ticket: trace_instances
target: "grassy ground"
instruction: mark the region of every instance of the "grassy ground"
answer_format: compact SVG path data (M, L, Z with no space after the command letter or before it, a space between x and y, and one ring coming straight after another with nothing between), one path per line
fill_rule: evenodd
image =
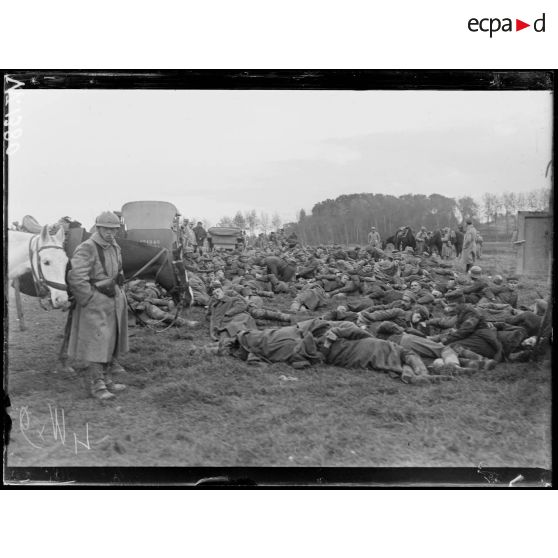
M7 450L9 466L99 465L122 466L479 466L550 467L550 363L536 364L499 365L495 371L431 386L409 386L380 373L325 366L299 371L279 363L260 370L229 357L206 356L196 348L209 341L203 310L195 307L188 316L202 321L195 329L171 329L159 335L148 329L131 328L131 351L121 362L129 370L126 380L129 388L113 402L102 404L88 397L79 372L73 376L57 371L56 356L66 315L58 311L44 312L36 300L23 296L28 331L19 332L12 298L9 307L9 391L13 424L11 442ZM520 290L520 297L533 296L531 287Z

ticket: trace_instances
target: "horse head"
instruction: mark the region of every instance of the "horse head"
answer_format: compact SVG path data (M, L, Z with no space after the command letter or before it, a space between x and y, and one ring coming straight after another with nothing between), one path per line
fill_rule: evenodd
M54 235L50 234L48 226L44 226L40 234L35 236L30 242L29 248L32 272L35 280L39 287L47 288L50 293L50 300L54 309L68 306L68 296L65 278L66 268L68 262L68 258L64 249L64 231L61 227Z

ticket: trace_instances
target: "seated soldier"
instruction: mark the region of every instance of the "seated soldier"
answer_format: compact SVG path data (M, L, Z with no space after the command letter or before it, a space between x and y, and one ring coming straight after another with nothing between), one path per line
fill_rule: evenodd
M455 308L456 316L455 330L442 337L441 342L447 345L462 347L487 358L496 360L497 362L501 361L503 354L503 348L497 337L496 331L493 327L489 327L479 311L475 309L472 305L465 302L465 298L462 292L456 290L455 292L446 294L446 299L448 299Z
M193 296L193 304L206 307L209 303L209 297L205 283L202 280L197 274L191 272L188 274L188 278L189 284L192 290Z
M262 264L267 267L267 272L274 275L279 280L285 282L290 282L295 277L296 271L296 262L294 259L290 258L285 259L278 256L268 256L263 259Z
M465 300L467 303L476 304L483 298L493 302L495 301L495 297L490 289L488 281L482 276L482 269L478 266L472 266L469 271L471 280L469 284L462 287L462 291L465 296Z
M505 285L495 293L496 300L501 303L508 304L513 308L517 308L518 296L517 292L518 282L518 278L514 275L507 277L506 285Z
M356 268L355 273L358 277L360 288L360 293L366 296L374 290L372 286L376 281L373 266L368 263L364 261L359 261Z
M350 276L346 274L342 274L339 280L341 284L339 287L329 292L329 295L332 297L338 294L343 293L347 295L351 294L355 294L359 292L360 288L360 281L358 275L354 275Z
M298 270L296 277L301 278L308 279L314 277L319 267L319 263L318 259L314 256L313 256L305 262Z
M323 288L319 283L313 280L309 280L302 288L300 292L296 296L288 312L300 312L313 311L317 309L321 306L327 305L327 296Z
M506 324L523 327L526 331L528 336L532 336L537 335L540 329L542 321L542 316L538 315L534 312L530 311L524 311L512 316L510 316L505 320Z
M435 299L430 290L422 285L417 281L415 280L410 283L410 289L416 298L418 304L429 304L433 303Z
M214 282L211 287L211 297L208 309L208 313L210 321L210 337L215 341L221 341L232 338L240 331L244 329L257 329L257 325L253 318L248 311L248 301L233 291L227 291L226 295L220 282Z

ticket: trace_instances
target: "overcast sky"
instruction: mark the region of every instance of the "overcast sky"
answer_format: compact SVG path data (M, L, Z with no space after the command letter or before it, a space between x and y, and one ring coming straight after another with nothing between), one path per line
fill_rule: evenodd
M43 223L50 223L67 214L89 227L100 211L120 209L125 202L137 200L164 200L173 203L184 216L216 223L221 216L252 209L279 214L284 221L293 221L301 207L309 212L315 203L344 194L368 192L398 195L409 193L438 193L452 197L470 195L479 199L484 192L523 191L550 185L544 174L551 155L552 117L551 92L237 91L136 91L18 90L20 148L9 159L9 222L30 214Z

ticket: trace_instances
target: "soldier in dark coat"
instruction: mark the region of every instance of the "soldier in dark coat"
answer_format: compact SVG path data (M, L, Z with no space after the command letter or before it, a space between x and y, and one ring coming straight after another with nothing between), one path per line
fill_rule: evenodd
M487 358L495 360L499 362L502 358L503 349L501 344L498 339L496 329L489 327L485 320L479 311L471 305L466 303L464 296L460 291L446 294L446 298L456 304L455 308L457 315L456 319L455 330L442 337L442 342L451 346L457 345Z
M203 249L204 243L207 237L207 233L204 228L201 222L197 222L197 226L192 229L196 238L197 246L198 251L199 250L200 254L203 253Z
M279 280L285 282L289 282L294 278L296 271L296 262L293 258L286 259L276 256L269 256L263 259L263 265L267 266L268 273L272 274Z

